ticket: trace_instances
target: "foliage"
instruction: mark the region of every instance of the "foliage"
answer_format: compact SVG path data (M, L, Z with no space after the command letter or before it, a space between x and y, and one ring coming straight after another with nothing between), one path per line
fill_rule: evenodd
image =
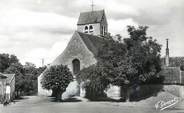
M46 69L46 65L45 67L41 67L37 68L36 67L33 63L27 62L26 62L24 66L24 79L25 77L24 81L25 85L24 86L24 94L27 95L32 95L37 93L37 86L38 88L37 84L38 83L37 81L37 77Z
M101 98L106 97L106 93L105 95L104 90L108 87L109 83L109 81L107 77L109 77L103 72L107 70L103 70L106 68L101 67L98 65L93 65L87 68L84 68L77 76L77 80L82 82L82 80L85 84L85 86L84 86L86 90L86 98L90 99L91 100L97 100Z
M0 54L0 68L1 72L11 74L15 74L15 89L16 95L17 97L21 95L27 95L36 94L37 92L37 78L46 68L47 67L42 67L36 68L36 67L33 63L27 62L26 63L24 66L19 62L18 58L14 55L4 54Z
M14 63L18 63L19 61L15 55L11 55L3 53L4 54L0 54L0 72L2 72L3 73L10 65Z
M61 99L61 95L66 89L69 84L73 79L73 75L72 74L69 70L67 66L61 65L55 65L57 66L52 66L48 68L45 72L41 81L41 83L43 88L48 90L52 90L55 95L54 95L58 101L59 100Z
M9 73L10 74L14 73L15 75L15 90L17 94L16 96L20 96L18 94L24 90L24 84L25 86L24 80L25 80L24 76L24 72L23 67L20 63L14 63L10 65L5 71L5 73Z
M99 64L106 68L107 71L105 71L106 74L111 83L117 85L122 87L120 88L126 88L130 87L134 85L147 84L152 84L156 83L161 82L162 77L158 75L158 71L159 73L161 69L161 62L160 55L161 45L158 44L156 40L155 40L151 37L146 36L146 32L148 27L141 26L137 28L136 28L132 26L128 26L128 32L130 37L128 38L124 38L123 41L120 35L117 35L117 40L110 40L106 41L102 47L99 52L98 57Z
M111 83L112 82L113 84L121 86L128 83L128 84L151 83L153 78L157 77L157 73L161 70L160 57L160 52L161 46L156 42L157 41L152 39L152 37L147 37L146 34L147 27L142 27L141 25L138 29L132 26L128 26L128 33L129 31L130 38L126 38L124 39L124 43L121 42L121 38L118 34L118 41L112 40L107 41L102 47L99 53L100 63L102 66L107 67L109 71L107 73L112 79Z

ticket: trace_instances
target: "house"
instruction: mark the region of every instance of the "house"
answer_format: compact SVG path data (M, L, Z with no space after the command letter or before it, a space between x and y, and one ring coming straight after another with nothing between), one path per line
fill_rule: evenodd
M4 74L0 73L0 102L2 103L3 102L5 98L7 99L8 97L5 96L7 96L7 93L9 93L9 98L8 102L9 101L10 101L14 99L15 85L15 74Z

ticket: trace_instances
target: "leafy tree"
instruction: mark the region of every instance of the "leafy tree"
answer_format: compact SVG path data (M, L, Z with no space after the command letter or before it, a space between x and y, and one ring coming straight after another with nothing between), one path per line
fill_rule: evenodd
M54 95L56 98L56 100L61 100L61 96L62 94L66 89L69 84L73 79L73 75L72 74L69 70L67 66L61 65L55 65L57 66L52 66L48 68L45 72L41 81L42 86L43 88L48 90L52 90L52 92L56 95Z
M123 44L121 38L118 34L118 40L110 40L106 41L100 50L98 58L99 58L99 64L106 68L107 68L106 75L108 75L108 77L111 83L116 85L121 86L121 91L126 93L121 95L123 99L128 98L129 94L128 93L128 89L130 86L139 85L145 83L155 83L162 82L160 77L157 73L161 70L161 66L160 53L161 47L157 42L157 41L152 39L152 37L150 37L146 36L146 31L148 27L141 26L137 28L136 28L132 26L128 26L128 32L130 37L123 40Z
M6 69L4 73L9 73L10 74L14 73L15 75L15 89L16 95L18 98L23 91L24 91L24 87L25 83L24 82L25 78L24 77L24 71L23 66L19 63L14 63L12 64Z
M19 61L15 55L11 55L3 53L4 54L0 54L0 72L4 72L12 63L18 63Z
M85 84L85 86L84 86L86 90L86 98L90 99L91 100L98 100L103 98L107 96L106 95L104 91L106 88L107 90L108 84L109 86L109 81L107 77L106 73L103 72L107 70L103 70L106 68L101 67L97 64L98 65L93 65L87 68L84 68L77 76L77 80L81 82L84 82Z

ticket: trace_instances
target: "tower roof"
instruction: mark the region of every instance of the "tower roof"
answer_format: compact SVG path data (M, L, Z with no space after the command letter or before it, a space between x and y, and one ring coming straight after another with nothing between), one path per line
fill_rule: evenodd
M99 11L94 11L84 12L80 13L80 14L77 25L91 24L96 23L100 23L102 20L105 13L104 10L97 10Z

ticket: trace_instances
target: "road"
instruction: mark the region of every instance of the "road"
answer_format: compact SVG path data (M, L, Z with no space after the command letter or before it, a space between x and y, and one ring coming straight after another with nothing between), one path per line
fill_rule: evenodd
M0 109L0 113L184 113L184 102L181 102L180 105L174 108L167 109L163 111L161 111L155 110L154 106L148 106L145 104L133 103L127 102L129 103L115 102L91 102L83 100L84 101L75 101L77 100L70 102L71 101L65 102L52 102L50 98L48 97L31 96L27 96L23 98L25 99L17 100L16 101L16 102L4 107L1 104Z

